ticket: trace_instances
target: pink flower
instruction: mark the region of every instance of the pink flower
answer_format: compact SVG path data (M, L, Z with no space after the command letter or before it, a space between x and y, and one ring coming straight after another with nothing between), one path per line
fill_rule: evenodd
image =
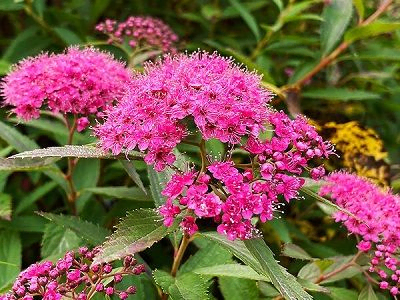
M13 111L20 117L26 120L39 117L39 110L44 107L54 112L69 113L81 116L88 116L104 110L115 101L119 101L125 90L125 84L132 78L129 70L125 68L123 64L113 59L111 55L99 51L92 48L86 48L81 50L76 47L67 48L65 53L54 55L42 54L34 58L29 58L22 61L14 67L11 73L5 77L1 85L2 94L5 99L5 103L14 107ZM81 118L78 125L78 130L83 130L88 124L87 118Z
M108 19L104 22L96 25L96 30L105 33L110 37L109 42L112 43L116 42L122 44L125 40L133 48L143 46L141 47L151 46L164 52L170 52L175 53L176 49L174 46L178 40L178 36L173 32L169 26L159 19L151 17L134 16L130 16L126 21L118 23L117 21Z
M198 227L195 222L195 218L191 216L186 216L185 218L184 216L182 223L181 221L180 226L184 232L190 235L191 235L195 234L198 230Z

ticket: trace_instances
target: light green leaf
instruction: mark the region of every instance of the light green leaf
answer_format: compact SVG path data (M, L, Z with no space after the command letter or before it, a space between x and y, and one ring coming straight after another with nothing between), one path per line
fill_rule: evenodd
M362 19L363 21L364 15L364 10L365 12L364 5L364 0L353 0L353 4L355 7L357 11L358 15L361 21Z
M220 289L224 299L235 300L241 300L258 299L258 290L256 282L252 280L240 278L230 277L221 277L218 281Z
M0 230L0 288L7 286L13 281L20 272L21 264L22 251L21 246L21 242L20 238L19 233L12 231L4 230Z
M349 43L351 43L358 40L367 38L385 33L387 33L400 29L400 22L392 23L377 21L376 22L366 25L353 28L347 31L345 35L344 40Z
M49 169L49 168L53 168L51 165L58 160L57 158L49 157L45 158L41 158L25 159L24 160L20 159L8 159L0 158L0 171L33 171Z
M282 11L284 6L282 0L273 0L273 1L278 8L280 10L278 11Z
M240 15L254 34L257 40L261 39L260 38L260 34L256 19L252 16L248 9L238 0L229 0L229 1L234 8L238 11Z
M54 223L50 223L46 225L44 233L42 240L41 253L42 258L46 258L50 256L61 257L68 251L77 248L81 245L81 239L71 230L58 225Z
M12 199L10 195L8 194L0 193L0 219L10 220L11 219L12 209Z
M126 217L122 219L116 227L116 231L112 234L102 246L102 251L95 258L94 263L109 262L120 258L127 255L136 253L146 249L163 238L169 233L174 231L178 228L179 220L176 220L174 224L170 227L163 226L163 218L155 209L140 209L128 213Z
M232 277L248 279L260 281L270 281L270 278L264 275L260 275L251 268L247 266L234 263L229 264L224 264L207 267L203 267L197 268L193 270L194 273L206 276L228 277Z
M140 189L146 194L147 194L147 190L146 190L142 181L139 174L137 172L134 164L133 161L123 160L120 161L125 170L128 174L129 176Z
M378 300L378 298L373 289L371 285L369 284L367 284L361 291L358 297L358 300Z
M273 284L281 293L286 299L295 300L309 299L311 300L312 298L309 294L305 292L300 284L296 280L294 276L289 273L277 263L277 262L274 258L273 252L270 249L266 244L264 240L259 238L255 239L245 240L244 243L247 248L250 252L256 259L259 264L256 271L262 274L270 277Z
M110 233L108 230L92 223L80 219L80 218L73 216L58 215L49 213L38 213L43 217L58 225L71 230L79 237L83 239L92 245L97 245L102 243Z
M300 278L297 278L297 281L308 291L326 293L330 293L329 289L314 283L311 281Z
M304 250L300 247L294 244L289 243L285 243L287 244L284 244L283 249L281 255L293 258L305 260L312 260L312 257Z
M0 76L5 75L10 71L11 65L10 63L5 60L0 60Z
M356 291L343 288L335 287L329 287L330 292L330 297L334 300L356 300L358 299L358 295Z
M207 293L207 287L201 279L199 275L192 273L186 273L178 277L177 277L174 284L170 286L168 292L172 300L206 300L210 299Z
M306 98L317 99L336 101L364 100L368 100L379 99L380 95L376 93L371 92L362 90L353 90L345 88L334 88L328 87L330 88L318 89L314 89L302 92L302 97Z
M57 186L55 182L48 182L37 188L32 192L23 197L20 202L16 205L15 212L15 214L18 214L23 211L35 202L45 195L51 191Z
M87 158L98 158L102 159L117 158L117 157L108 152L106 152L101 149L94 146L86 145L79 146L77 145L67 145L60 147L51 147L40 149L36 149L19 153L10 157L12 159L34 158L53 157L64 157ZM128 154L128 157L135 158L142 158L143 154L133 151Z
M321 44L322 52L323 56L327 55L341 39L351 19L353 7L351 1L347 0L332 0L326 6L323 12L323 16L324 22L322 23L321 34Z
M125 199L140 201L152 201L152 199L140 189L136 187L114 186L111 187L98 187L86 188L82 191L84 192L88 192L101 195L107 196L112 198Z

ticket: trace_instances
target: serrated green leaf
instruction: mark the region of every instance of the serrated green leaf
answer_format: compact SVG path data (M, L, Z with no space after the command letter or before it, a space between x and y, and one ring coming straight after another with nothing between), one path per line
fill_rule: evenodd
M358 297L358 300L378 300L378 298L373 289L371 285L369 284L367 284L361 291Z
M258 291L256 282L253 280L231 277L221 277L218 281L220 289L224 299L235 300L239 300L258 299Z
M315 89L302 92L302 97L314 99L318 99L336 101L364 100L380 99L380 95L376 93L371 92L362 90L353 90L345 88L327 88L323 89Z
M270 281L270 278L264 275L260 275L251 268L245 265L230 263L232 264L224 264L207 267L202 267L194 269L193 272L204 276L231 277L241 278L255 280L266 281Z
M113 198L122 199L126 199L140 201L153 201L151 198L140 189L136 187L114 186L110 187L97 187L87 188L83 189L83 192L88 192L101 195L108 196Z
M258 238L258 239L245 240L244 243L247 248L257 261L259 265L257 266L258 272L271 278L271 281L274 285L281 293L286 299L295 300L309 299L311 300L312 298L309 294L305 292L300 284L296 280L294 276L289 273L277 263L272 252L262 239Z
M15 210L15 214L18 214L23 211L39 199L51 191L57 186L55 182L48 182L39 187L32 192L23 197L20 202L16 205Z
M153 276L154 280L159 287L166 293L168 293L169 287L174 284L175 280L175 278L170 275L171 274L167 272L162 270L156 270L154 271L153 272Z
M8 159L0 158L0 171L33 171L49 169L53 168L51 165L59 159L52 157L46 157L48 158L43 158L23 159L25 160L19 159Z
M238 11L240 15L254 34L257 40L261 39L260 38L260 34L257 22L256 20L249 11L240 1L236 0L229 0L229 1L234 8Z
M14 231L4 230L0 230L0 288L7 286L13 281L20 272L22 255L22 250L20 237L18 233Z
M151 166L147 166L147 172L150 183L150 191L153 199L155 203L156 207L163 205L165 201L165 197L161 195L163 188L168 180L168 175L164 172L156 172Z
M0 193L0 219L10 220L11 219L12 209L12 199L10 195L8 194Z
M201 279L200 275L192 273L186 273L178 277L177 277L174 284L170 286L168 292L172 300L206 300L210 299L207 293L207 287Z
M95 258L94 263L109 262L120 258L127 255L136 253L146 249L163 238L169 233L173 232L178 228L179 220L176 220L174 224L170 227L163 226L163 218L155 209L140 209L128 213L126 217L122 219L116 227L116 231L112 234L102 246L102 251Z
M120 162L129 176L138 187L146 194L147 194L147 191L141 179L139 174L137 172L134 163L131 161L125 160L121 160Z
M52 256L57 257L61 257L68 251L77 248L81 245L81 239L71 230L58 225L53 223L50 223L46 225L44 233L42 239L41 254L42 258L46 258Z
M351 1L347 0L331 0L326 6L323 12L323 17L324 21L321 28L321 45L322 53L325 57L333 48L341 39L350 21L352 14L352 9L353 7Z
M312 299L302 288L299 283L296 282L295 278L291 275L281 266L277 262L273 257L271 250L266 246L265 242L259 239L254 239L246 241L230 241L220 234L213 232L207 232L200 235L217 242L228 250L230 251L247 265L254 269L257 273L270 277L272 282L281 292L287 299L294 299L298 300L307 299Z
M400 24L399 22L393 23L395 22L391 23L378 21L367 25L361 26L359 26L351 29L346 32L344 39L346 42L351 43L358 40L367 38L385 33L393 32L394 31L400 29Z
M305 260L312 260L312 257L304 250L300 247L294 244L289 243L285 243L287 244L284 244L283 249L281 255L293 258Z
M108 230L92 223L80 219L80 218L73 216L58 215L49 213L43 213L43 212L38 214L45 218L58 225L71 230L79 237L83 239L92 245L98 245L102 243L110 233Z

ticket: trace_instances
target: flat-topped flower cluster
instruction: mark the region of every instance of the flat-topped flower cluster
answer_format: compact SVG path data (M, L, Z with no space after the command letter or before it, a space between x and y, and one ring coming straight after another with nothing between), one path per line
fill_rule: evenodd
M334 216L337 222L343 222L349 232L359 235L362 239L358 244L358 250L370 253L372 257L370 271L378 274L381 279L380 287L383 289L389 289L393 295L398 295L400 287L400 261L398 257L400 250L400 197L391 193L389 190L383 190L367 179L351 174L338 172L330 175L326 178L327 184L323 185L320 191L320 195L324 196L328 195L341 207L352 213L354 217L340 211L336 212Z
M38 298L45 300L52 300L69 299L84 300L91 299L95 293L101 293L109 296L116 295L121 299L126 299L131 295L136 293L136 287L131 286L124 290L118 290L116 285L122 281L124 276L131 275L139 275L145 271L144 265L138 264L136 260L131 256L126 256L123 260L123 267L119 269L114 269L112 265L107 263L92 265L94 256L98 253L99 249L95 248L91 251L85 247L81 247L78 253L71 251L66 253L64 257L58 260L55 264L50 261L44 261L32 265L18 275L18 279L13 283L12 291L0 297L0 300L15 300L19 299L28 300L32 300Z
M49 110L56 113L72 114L82 118L78 123L78 130L83 130L89 123L86 118L104 110L122 97L126 84L131 78L131 72L125 68L124 64L114 59L111 55L92 48L80 49L76 47L72 47L60 54L42 54L36 57L26 59L14 66L12 72L5 77L1 85L2 94L5 99L5 104L13 106L13 111L17 116L27 120L40 117L40 109Z
M144 73L136 76L123 100L115 107L107 112L105 122L95 129L103 148L117 154L130 151L137 148L146 153L145 158L146 163L153 164L157 171L161 171L168 166L172 166L175 160L173 149L194 131L201 133L202 171L190 170L174 174L162 194L167 197L166 203L159 210L164 217L166 226L171 226L178 215L184 216L181 226L187 233L192 234L197 231L196 218L211 218L218 224L218 231L226 235L231 239L246 239L254 236L256 231L251 222L253 217L259 217L262 222L272 219L274 210L280 205L280 197L288 201L296 197L304 182L299 176L309 168L310 160L317 158L326 158L333 152L332 146L321 138L303 116L292 120L284 112L276 112L268 106L272 94L262 88L259 76L242 68L229 59L222 57L215 53L196 52L190 55L167 56L160 62L146 64ZM252 162L253 167L239 168L230 160L215 162L208 161L203 141L212 138L217 139L231 147L238 146L246 150ZM311 169L311 176L316 179L324 175L323 166ZM263 140L259 136L267 131L273 131L271 139Z

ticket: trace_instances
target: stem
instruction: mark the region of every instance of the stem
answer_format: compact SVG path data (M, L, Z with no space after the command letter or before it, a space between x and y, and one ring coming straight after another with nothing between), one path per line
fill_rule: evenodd
M74 169L77 163L77 159L70 157L68 157L68 165L67 172L64 176L65 180L66 180L70 191L68 195L67 196L68 203L73 214L75 215L77 214L75 202L78 197L78 193L74 184L72 176ZM72 124L71 125L66 114L64 117L67 127L68 131L68 135L67 144L70 145L73 143L73 136L77 126L77 121L75 116Z
M207 165L207 159L206 154L207 154L205 146L205 141L203 138L200 142L199 146L200 148L201 164L202 162L200 173L199 171L199 175L204 172Z
M343 271L352 266L358 265L356 263L356 261L360 256L363 252L359 251L350 261L339 268L331 272L324 275L321 275L314 283L318 284L327 279L332 277L337 274Z
M190 236L186 234L184 234L179 248L174 258L174 259L171 271L171 276L176 277L177 272L181 263L183 256L190 242Z

